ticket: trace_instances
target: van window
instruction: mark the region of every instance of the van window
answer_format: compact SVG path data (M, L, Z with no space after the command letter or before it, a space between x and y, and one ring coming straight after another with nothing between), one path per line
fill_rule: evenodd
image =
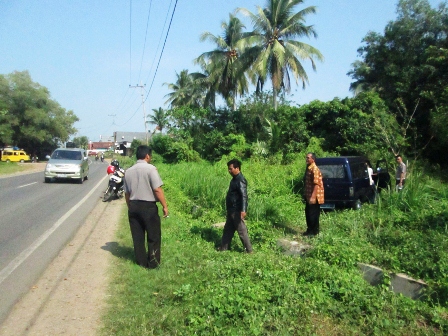
M353 179L362 179L368 177L366 168L365 163L360 162L362 163L357 163L351 164L351 168L352 176Z
M320 170L322 174L323 178L329 178L344 179L345 177L345 172L344 165L321 165L317 167L320 169Z

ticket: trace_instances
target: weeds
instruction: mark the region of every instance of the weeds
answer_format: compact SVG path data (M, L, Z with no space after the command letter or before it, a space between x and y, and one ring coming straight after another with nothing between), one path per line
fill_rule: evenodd
M298 234L306 227L298 182L303 175L304 163L295 163L284 166L271 166L263 162L244 162L242 170L249 183L249 209L247 225L255 252L251 255L243 254L237 236L233 244L235 250L221 253L215 252L223 231L210 226L224 220L224 199L230 178L224 161L213 165L203 163L170 165L158 165L170 207L170 218L163 221L162 263L159 269L148 271L133 264L132 245L125 216L117 236L119 246L111 288L110 310L105 317L104 334L131 335L350 335L440 335L448 333L448 286L447 187L433 178L413 173L401 193L383 191L377 205L365 205L361 211L348 210L325 213L321 218L321 234L313 239L306 238L306 242L314 246L303 259L283 255L275 245L278 238L301 239ZM358 262L375 264L389 271L403 272L427 282L431 289L424 301L414 301L391 292L385 278L382 285L373 287L366 283L357 269Z

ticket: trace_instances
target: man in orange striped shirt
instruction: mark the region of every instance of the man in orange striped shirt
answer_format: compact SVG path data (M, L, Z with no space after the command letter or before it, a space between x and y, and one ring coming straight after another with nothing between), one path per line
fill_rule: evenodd
M306 203L305 210L307 229L303 234L305 236L313 236L319 233L320 204L324 204L324 192L322 175L318 167L316 166L315 161L316 157L314 153L308 153L306 156L306 161L307 167L305 177L305 197Z

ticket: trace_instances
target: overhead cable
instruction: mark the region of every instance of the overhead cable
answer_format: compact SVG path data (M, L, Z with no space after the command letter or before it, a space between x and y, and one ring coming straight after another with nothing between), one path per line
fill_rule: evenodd
M156 69L149 89L144 101L146 101L148 97L155 79L157 73L161 58L162 57L165 46L172 22L176 8L178 0L176 0L174 7L169 25L166 36L164 42L162 50L160 54L160 55Z
M148 13L146 28L145 35L143 50L141 60L140 69L139 71L138 82L140 82L140 78L142 69L143 61L146 47L146 43L148 31L149 21L151 9L152 4L152 0L150 2Z

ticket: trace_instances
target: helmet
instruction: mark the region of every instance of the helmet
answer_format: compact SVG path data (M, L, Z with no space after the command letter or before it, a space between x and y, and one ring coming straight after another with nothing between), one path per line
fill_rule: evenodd
M111 165L115 167L117 169L119 169L119 163L115 158L111 163Z
M115 167L113 165L109 165L107 169L107 174L113 174L115 171Z

